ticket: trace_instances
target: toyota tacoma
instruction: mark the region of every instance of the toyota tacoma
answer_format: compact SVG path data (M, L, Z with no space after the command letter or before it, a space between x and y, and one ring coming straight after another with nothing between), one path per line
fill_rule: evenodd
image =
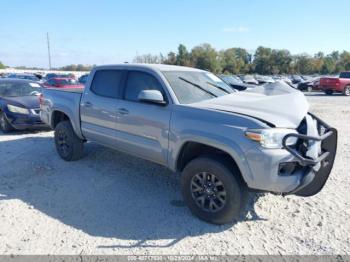
M192 68L163 65L121 64L95 67L89 76L84 89L44 89L41 99L41 120L54 128L54 141L59 156L66 161L76 160L82 157L84 142L91 141L160 164L181 175L181 185L183 198L192 213L201 219L211 223L222 224L232 221L238 216L246 201L245 192L252 190L275 193L285 195L311 196L317 194L324 186L332 169L337 147L337 131L313 114L309 113L309 105L302 93L281 82L273 83L257 87L248 91L237 92L212 73Z

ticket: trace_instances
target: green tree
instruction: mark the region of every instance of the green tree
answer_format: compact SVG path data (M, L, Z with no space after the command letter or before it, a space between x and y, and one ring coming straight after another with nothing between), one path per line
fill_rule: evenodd
M180 44L178 48L178 54L176 56L176 64L182 66L189 66L191 65L190 58L190 54L187 49L183 44Z
M331 74L335 72L336 64L332 56L328 55L324 58L323 63L323 64L321 68L321 73L324 74Z
M5 69L6 67L0 60L0 69Z
M171 65L175 65L176 63L176 54L173 52L169 52L166 59L162 62L165 64Z
M221 67L218 55L218 52L209 44L203 44L193 48L191 52L191 62L193 66L197 68L207 70L216 73L220 73L221 71Z
M340 62L338 62L342 65L343 69L344 70L349 71L350 69L350 52L346 51L343 51L340 56Z
M298 55L294 56L294 72L298 74L312 74L314 70L313 69L312 57L306 54L300 54L302 55Z
M260 74L271 74L272 72L272 67L271 60L272 50L271 48L259 47L258 47L254 55L253 68L254 72Z
M291 70L292 56L288 50L274 50L276 49L272 50L270 60L269 58L271 65L271 72L269 73L276 74L285 74L290 72Z
M321 70L324 63L324 57L325 57L323 52L319 52L315 54L312 61L313 65L313 73L321 73Z
M251 57L250 55L245 49L241 48L232 48L221 51L219 55L220 59L221 66L224 73L234 74L245 73L249 72L250 68L250 61Z

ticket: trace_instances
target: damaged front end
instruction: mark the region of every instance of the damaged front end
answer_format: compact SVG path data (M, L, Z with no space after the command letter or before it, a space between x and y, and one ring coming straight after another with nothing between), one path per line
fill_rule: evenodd
M282 142L283 148L293 155L301 168L305 169L304 175L302 176L298 187L292 191L283 195L288 195L292 194L305 197L317 194L324 186L329 176L333 166L336 154L337 144L337 130L331 127L313 114L309 113L302 122L298 129L298 133L292 133L285 136ZM291 146L287 144L287 140L292 137L299 139L295 145Z

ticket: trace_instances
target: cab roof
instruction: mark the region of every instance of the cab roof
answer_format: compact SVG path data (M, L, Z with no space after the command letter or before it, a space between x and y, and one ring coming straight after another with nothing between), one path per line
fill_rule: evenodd
M116 64L97 66L96 69L119 68L129 69L136 68L134 69L141 68L150 69L158 71L192 71L202 72L203 70L198 69L190 67L180 66L171 65L159 64L151 64L133 63L126 63L122 64Z

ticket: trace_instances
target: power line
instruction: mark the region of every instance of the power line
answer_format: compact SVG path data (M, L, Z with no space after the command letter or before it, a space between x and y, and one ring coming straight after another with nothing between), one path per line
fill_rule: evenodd
M48 54L49 68L51 71L51 57L50 46L49 35L47 31L47 40Z

